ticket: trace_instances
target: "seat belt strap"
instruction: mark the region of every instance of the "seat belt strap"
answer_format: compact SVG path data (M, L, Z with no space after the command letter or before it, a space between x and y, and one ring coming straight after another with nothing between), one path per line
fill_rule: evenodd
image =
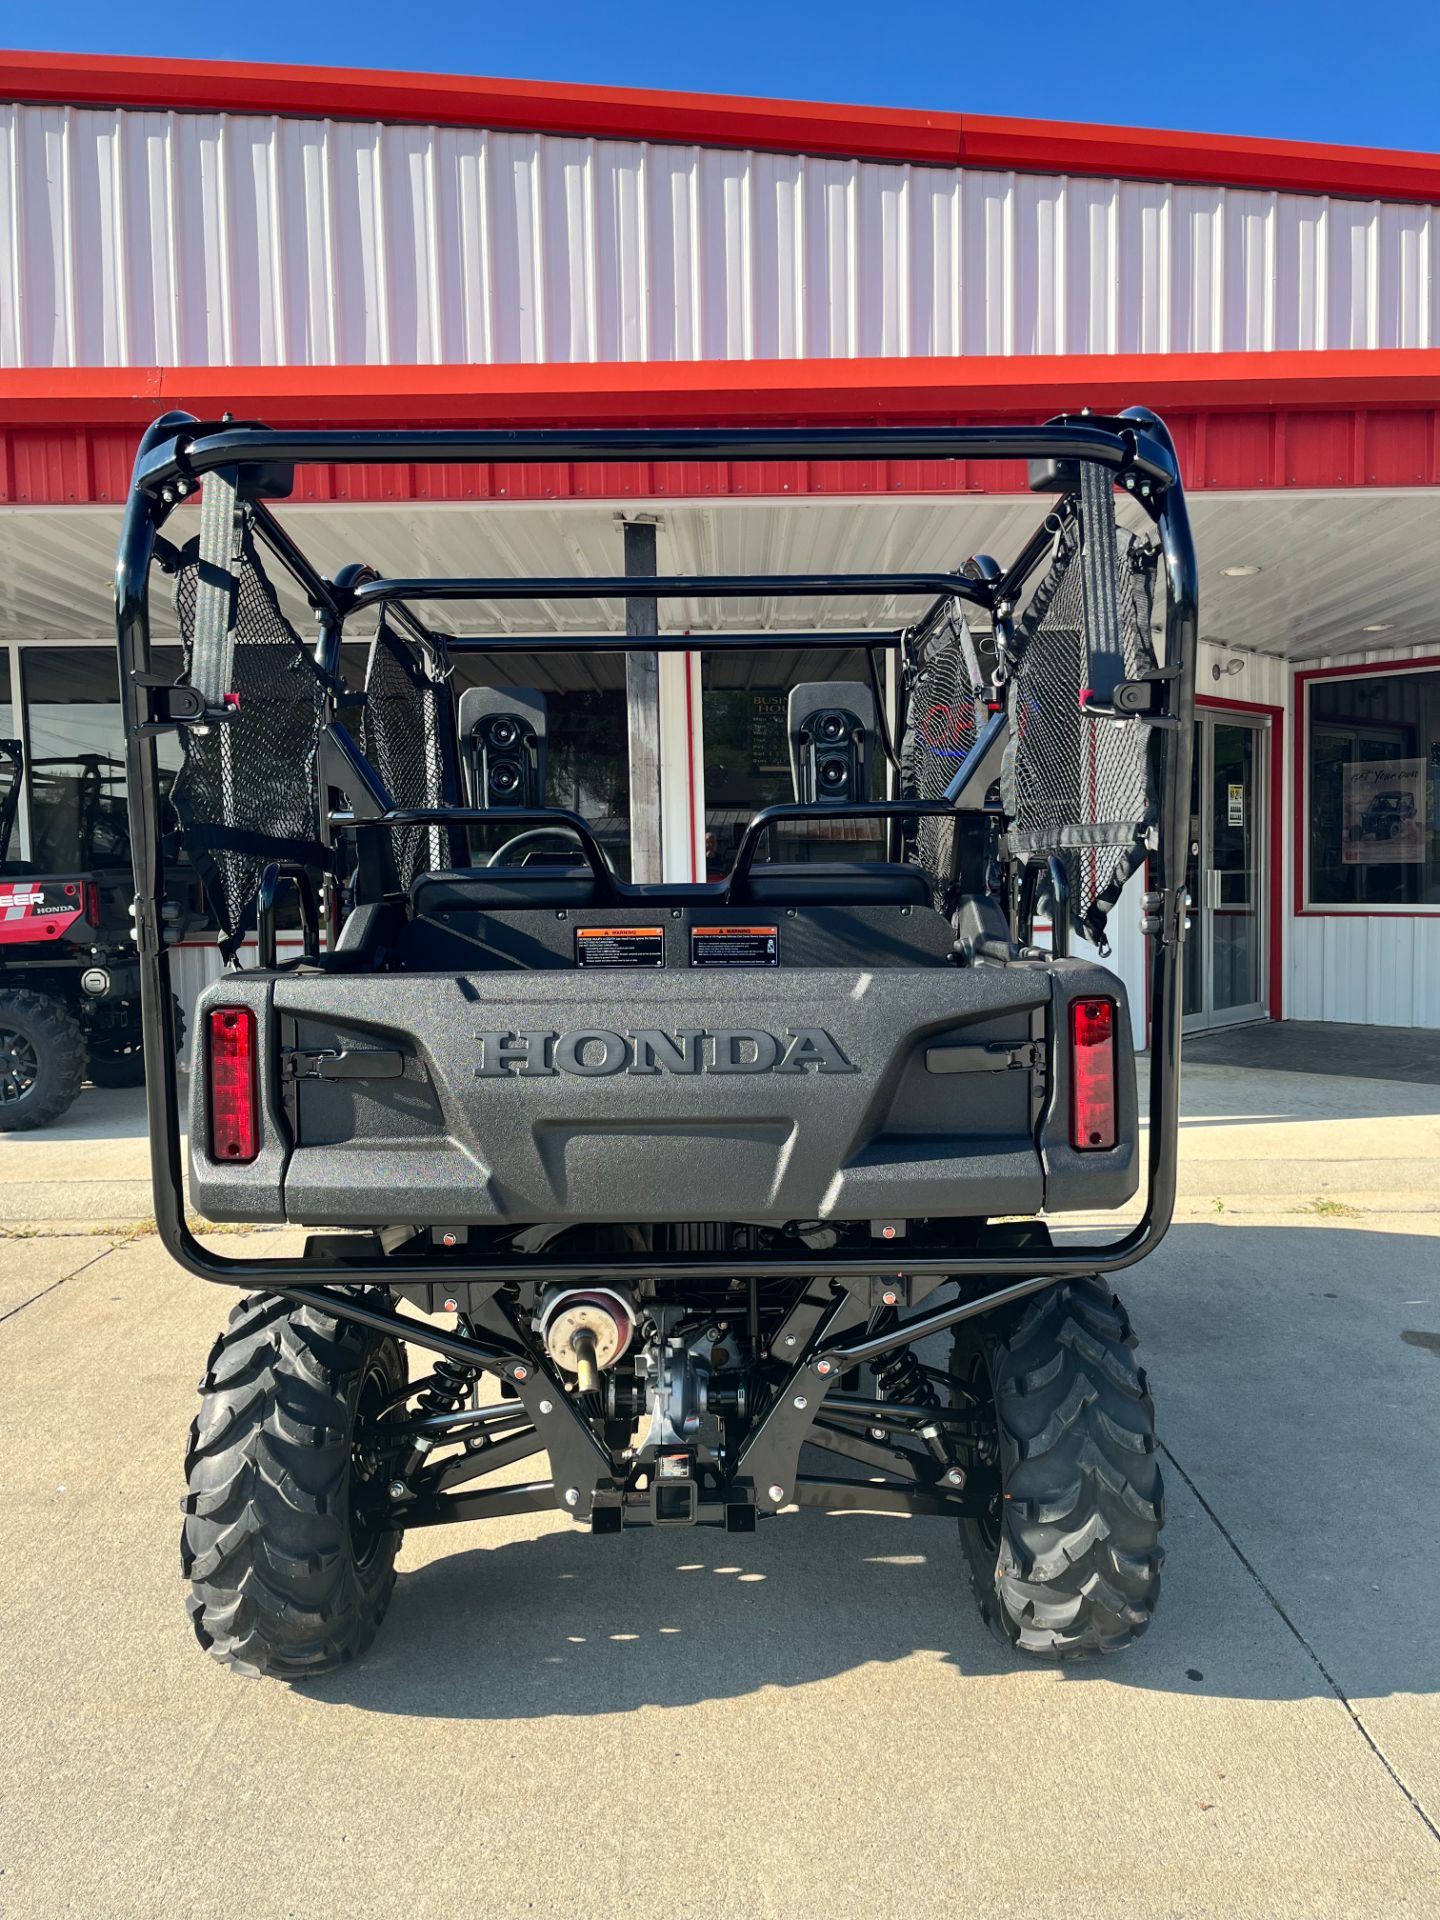
M201 506L190 680L208 708L220 709L232 687L234 638L238 609L238 573L245 522L238 497L238 469L228 466L205 475Z
M1081 557L1086 661L1086 690L1082 694L1082 705L1087 696L1103 708L1113 706L1117 689L1127 678L1119 603L1117 536L1112 478L1108 469L1091 460L1080 460L1082 545Z

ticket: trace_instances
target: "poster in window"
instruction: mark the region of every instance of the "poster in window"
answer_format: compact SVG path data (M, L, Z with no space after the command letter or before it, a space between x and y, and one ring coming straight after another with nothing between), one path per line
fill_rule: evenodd
M1419 757L1347 764L1343 772L1344 864L1382 864L1424 862L1426 845L1427 797L1426 762Z
M788 775L790 769L788 740L787 699L785 693L754 692L751 698L750 755L751 774L783 773Z

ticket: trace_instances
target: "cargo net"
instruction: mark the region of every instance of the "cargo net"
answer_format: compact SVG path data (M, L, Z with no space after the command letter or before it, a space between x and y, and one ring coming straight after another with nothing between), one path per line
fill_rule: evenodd
M239 506L228 578L233 581L232 616L223 649L212 648L203 672L198 670L196 632L201 570L200 538L191 540L176 556L175 604L184 647L185 674L226 717L205 729L183 729L185 759L172 793L186 852L198 872L231 951L253 924L255 898L264 869L272 862L322 870L329 856L320 842L316 757L322 710L322 683L309 653L284 614L257 550L250 507Z
M904 797L941 801L987 718L985 679L959 601L950 600L909 646L906 724L901 745L901 789ZM919 816L913 857L928 879L937 909L951 912L957 885L954 822L942 816Z
M1002 768L1001 800L1010 824L1005 843L1011 856L1028 864L1057 854L1067 873L1071 922L1077 934L1106 951L1105 922L1125 883L1143 862L1150 845L1155 809L1150 762L1151 725L1142 718L1118 719L1087 710L1081 698L1091 692L1102 654L1111 677L1135 680L1156 664L1148 633L1154 557L1128 534L1110 534L1116 593L1109 605L1117 630L1109 635L1087 634L1085 573L1079 525L1073 521L1060 536L1051 569L1036 591L1014 635L1008 694L1009 733Z
M390 629L383 619L372 642L367 669L360 744L399 809L428 809L457 804L451 692L442 660L432 667L420 649ZM465 865L464 841L454 830L439 826L396 827L391 840L398 878L406 890L420 874Z

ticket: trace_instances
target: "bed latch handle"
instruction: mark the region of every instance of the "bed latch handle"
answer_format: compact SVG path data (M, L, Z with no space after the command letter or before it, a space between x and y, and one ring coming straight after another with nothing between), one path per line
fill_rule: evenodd
M400 1051L380 1049L341 1050L331 1049L305 1050L291 1049L281 1054L282 1075L288 1080L317 1079L330 1081L402 1078L404 1071L404 1056Z
M1044 1069L1045 1053L1043 1043L1036 1041L929 1047L926 1052L926 1070L934 1074L989 1073L1016 1070L1034 1071Z

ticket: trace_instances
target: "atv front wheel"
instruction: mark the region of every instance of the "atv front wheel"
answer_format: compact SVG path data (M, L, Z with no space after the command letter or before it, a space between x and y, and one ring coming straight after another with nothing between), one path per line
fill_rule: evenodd
M85 1070L85 1048L80 1026L63 1002L43 994L17 989L0 992L0 1132L31 1130L51 1123L67 1111L79 1093Z
M1122 1650L1147 1628L1158 1599L1163 1552L1158 1543L1164 1509L1152 1398L1133 1356L1135 1341L1124 1307L1099 1279L1063 1282L1023 1303L1003 1319L965 1322L958 1328L952 1363L952 1404L971 1412L976 1420L971 1472L993 1491L986 1516L960 1522L972 1583L984 1619L1007 1644L1045 1659Z
M408 1377L401 1348L393 1339L267 1295L242 1300L213 1348L201 1386L202 1407L191 1430L181 1545L182 1570L192 1585L188 1608L200 1644L239 1673L299 1680L329 1671L365 1651L388 1607L400 1534L371 1524L372 1494L382 1492L384 1410Z

